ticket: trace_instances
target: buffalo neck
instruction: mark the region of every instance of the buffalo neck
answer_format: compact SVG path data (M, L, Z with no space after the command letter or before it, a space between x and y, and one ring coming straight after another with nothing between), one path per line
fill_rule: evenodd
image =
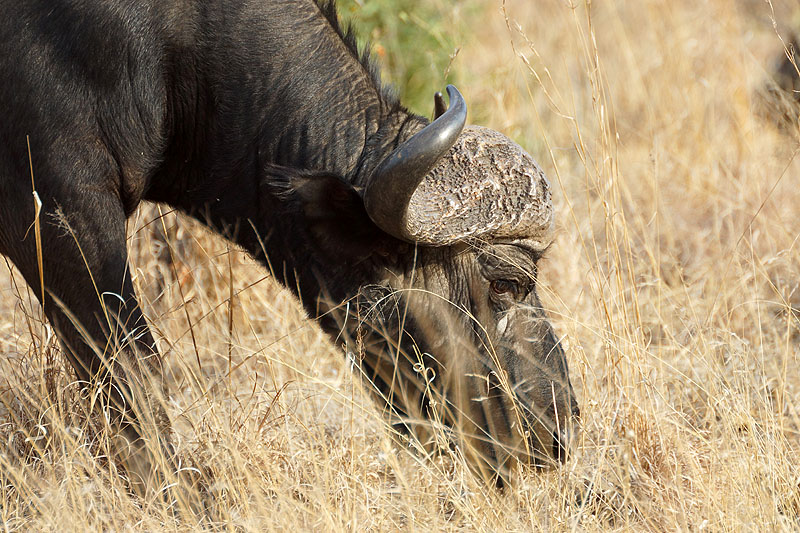
M357 183L372 162L370 155L379 156L386 144L394 141L409 115L395 99L382 89L370 64L357 53L354 39L344 36L331 8L322 8L312 0L273 2L267 11L260 2L242 2L238 10L207 7L201 1L191 15L181 14L182 19L190 20L190 30L183 25L165 38L166 106L166 146L159 178L151 181L149 197L170 202L207 187L211 179L224 179L234 169L240 169L254 159L288 167L333 172Z
M237 13L227 12L224 19L209 11L198 15L195 47L175 46L170 61L177 65L168 84L169 133L163 167L151 186L147 199L170 203L238 243L267 266L277 279L298 293L309 312L315 315L320 294L334 301L352 296L360 283L369 283L376 269L368 254L333 258L320 253L319 242L307 232L303 210L278 192L279 169L331 173L357 188L362 187L381 160L423 124L424 120L409 113L381 90L366 61L361 60L331 20L313 1L276 3L275 11L266 17L258 3L245 3Z

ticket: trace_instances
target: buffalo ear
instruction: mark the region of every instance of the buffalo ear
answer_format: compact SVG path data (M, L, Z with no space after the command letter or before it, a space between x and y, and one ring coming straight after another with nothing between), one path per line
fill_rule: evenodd
M365 209L362 197L353 186L338 176L330 173L305 172L289 176L288 193L299 212L312 239L315 248L333 260L350 261L363 259L373 254L385 255L387 250L391 250L394 239L377 227L370 218Z

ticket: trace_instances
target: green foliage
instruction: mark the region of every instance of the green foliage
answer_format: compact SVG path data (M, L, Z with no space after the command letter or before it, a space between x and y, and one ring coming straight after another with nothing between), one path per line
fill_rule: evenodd
M443 90L446 83L458 83L458 73L450 67L461 40L459 25L453 11L461 9L453 3L446 4L438 1L400 0L338 0L337 5L341 19L355 26L360 46L371 45L372 57L380 63L384 82L393 85L404 104L413 111L425 116L431 116L433 104L433 92Z

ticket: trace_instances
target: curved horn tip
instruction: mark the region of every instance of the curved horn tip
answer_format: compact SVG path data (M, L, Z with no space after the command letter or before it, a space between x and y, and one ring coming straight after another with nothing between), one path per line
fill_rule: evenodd
M446 111L446 107L444 99L442 92L439 91L434 94L434 115L433 119L436 120Z
M451 111L453 115L457 115L466 124L467 106L465 101L459 90L453 84L447 84L446 89L449 101L448 111Z
M448 94L448 98L452 100L454 96L463 99L463 97L458 89L452 84L448 84L446 87L446 90Z

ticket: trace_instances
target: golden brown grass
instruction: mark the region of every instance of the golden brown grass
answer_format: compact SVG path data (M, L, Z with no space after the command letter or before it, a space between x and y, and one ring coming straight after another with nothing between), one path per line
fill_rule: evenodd
M481 486L454 454L428 458L392 437L373 401L351 372L346 357L301 312L298 304L247 257L187 220L166 216L176 262L157 261L153 252L165 243L153 230L154 208L141 209L129 231L135 282L171 373L170 409L182 458L202 475L208 510L194 521L130 495L86 406L28 289L8 273L0 281L0 374L1 378L0 523L5 530L185 530L212 528L251 531L453 531L650 530L767 531L800 529L800 169L797 121L764 92L782 45L778 35L800 16L793 3L713 0L704 3L657 0L583 3L510 1L487 3L456 19L465 38L454 62L474 120L514 135L542 164L554 185L559 217L558 239L543 266L539 289L568 350L573 382L582 404L582 428L571 461L556 470L527 474L503 493Z

